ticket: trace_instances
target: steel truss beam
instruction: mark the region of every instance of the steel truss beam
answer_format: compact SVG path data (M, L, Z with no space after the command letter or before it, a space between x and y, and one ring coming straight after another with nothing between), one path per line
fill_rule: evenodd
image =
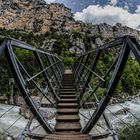
M27 44L23 42L10 38L8 38L3 40L0 43L0 54L2 54L4 52L6 56L10 66L12 72L16 82L23 96L25 101L34 115L42 126L48 133L53 133L55 130L49 125L47 121L42 114L32 98L29 90L28 87L27 81L24 79L22 74L20 68L22 64L17 60L16 55L13 50L14 48L18 48L28 50L33 52L34 54L34 56L38 62L38 64L40 68L43 72L40 72L44 74L44 78L45 78L53 96L57 103L58 97L49 80L49 78L47 74L47 70L43 65L43 63L40 57L40 55L48 56L54 58L58 62L53 65L60 65L57 70L60 72L63 72L64 70L62 62L58 57L48 52L45 52L35 48L33 48ZM28 77L30 77L30 76L26 70L25 72ZM35 87L36 85L36 83L32 79L31 82L34 82ZM22 69L25 70L23 66L22 67ZM51 68L53 66L50 66L50 70ZM55 83L59 83L58 81ZM63 73L61 73L62 76ZM57 79L57 78L58 77L54 78ZM39 88L38 86L37 89ZM47 62L47 59L46 60Z
M140 65L140 46L136 39L134 37L130 36L124 36L124 37L117 39L116 40L106 44L93 50L88 52L84 54L79 56L73 67L73 71L76 76L78 72L76 67L77 65L79 70L82 65L82 62L78 60L84 59L82 58L89 56L87 55L97 54L94 61L92 66L89 71L89 66L87 69L87 78L82 90L79 96L79 100L81 100L85 92L87 87L91 80L92 75L94 75L94 70L96 66L98 63L98 61L103 50L114 48L118 46L122 45L122 47L119 56L116 61L115 67L111 78L110 80L105 94L101 101L99 103L92 116L82 131L84 133L89 133L91 130L96 124L99 119L103 113L109 102L116 88L122 74L130 52L130 50L133 52L136 59L139 63ZM82 80L80 79L78 79L78 80ZM80 77L82 78L82 76ZM74 77L76 78L78 77ZM82 105L84 105L83 103ZM84 63L83 64L84 66ZM86 67L85 68L86 70ZM77 79L75 80L76 81Z

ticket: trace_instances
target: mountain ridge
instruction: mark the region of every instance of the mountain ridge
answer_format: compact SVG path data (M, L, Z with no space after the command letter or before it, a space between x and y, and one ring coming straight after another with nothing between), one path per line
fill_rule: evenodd
M38 1L30 0L32 1L22 0L5 0L7 1L0 0L0 22L0 26L1 28L12 29L22 29L26 31L41 32L45 32L50 31L51 26L54 26L54 24L61 25L62 25L65 20L67 20L67 21L72 17L71 13L71 9L70 9L66 7L62 4L46 4L45 1L40 0Z
M44 0L37 0L39 1L31 0L30 1L24 0L0 0L0 27L1 29L12 30L20 30L26 32L30 32L34 34L43 34L47 33L52 32L56 34L56 36L59 36L62 41L61 36L66 35L69 40L69 52L73 54L77 54L85 52L88 48L94 48L97 46L103 45L105 43L116 38L126 35L130 35L135 36L139 41L140 39L140 31L130 28L119 23L118 23L114 26L105 23L97 24L94 25L89 23L85 23L81 21L78 21L74 20L73 15L70 8L67 8L64 4L56 3L46 4ZM44 40L42 40L41 48L46 48L44 49L52 51L54 50L53 46L55 42L61 42L52 36L51 38L44 38ZM50 45L48 47L48 44L52 44ZM35 46L37 46L36 43Z

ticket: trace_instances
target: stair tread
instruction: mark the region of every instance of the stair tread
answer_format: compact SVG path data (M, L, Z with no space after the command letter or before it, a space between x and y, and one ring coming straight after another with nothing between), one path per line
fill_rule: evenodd
M73 113L78 113L79 112L78 108L74 108L70 109L72 108L67 109L63 108L65 109L62 108L59 108L57 112L60 113L65 113L63 114L68 113L66 114Z
M75 93L62 93L58 96L63 95L61 96L65 95L68 96L66 95L76 96Z
M77 96L75 95L58 95L61 97L71 97L75 98Z
M62 88L61 91L70 91L68 90L72 91L76 91L76 89L74 88L71 89L70 87L70 89L66 88L68 89Z
M72 131L79 130L80 131L81 130L81 126L80 123L76 122L78 123L74 123L70 122L71 123L66 122L68 123L57 123L55 128L57 129L55 130L60 130L65 131L69 130Z
M76 83L72 80L68 80L70 81L64 80L63 79L62 84L70 84L74 85Z
M69 98L71 99L61 99L63 98L59 99L59 102L67 101L65 102L74 101L72 102L76 101L75 102L78 100L74 98L74 99Z
M64 121L78 121L80 119L78 115L57 115L56 120L59 121L59 120Z
M42 140L91 140L90 136L86 134L81 134L77 135L65 133L61 134L60 135L58 134L50 134L46 136L47 137Z
M73 131L69 132L63 131L65 132L61 131L63 132L56 132L53 134L60 135L76 135L74 136L79 135L86 135L84 134L81 132L71 132ZM87 135L89 134L85 134Z
M73 74L64 74L62 81L62 89L60 89L59 95L60 99L58 101L58 107L56 119L57 123L56 124L55 129L57 133L57 135L53 135L48 138L52 139L52 140L56 138L58 140L58 139L63 140L71 140L71 138L74 140L85 140L90 137L87 136L89 135L80 134L81 128L82 130L81 125L79 122L80 118L78 114L79 112L77 98L76 91L75 87ZM61 135L60 133L57 132L61 132ZM67 135L68 133L69 135L69 136ZM60 138L59 135L60 134ZM63 137L62 135L63 133Z
M78 104L76 103L58 103L58 106L78 106Z
M81 134L75 135L77 134L73 134L63 133L65 132L62 133L58 132L58 134L51 134L48 136L52 137L50 136L59 137L63 137L61 138L66 137L72 137L70 138L75 137L79 137L77 138L82 137L87 137L88 136L89 138L89 135L85 134ZM59 135L59 133L60 133L60 134Z
M75 91L60 91L60 93L75 93Z
M76 95L76 93L70 92L72 93L68 92L63 92L61 93L60 91L60 95Z
M69 87L71 86L63 86L63 89L69 89L70 90L74 88L73 86Z
M63 94L67 95L72 94L70 95L75 95L77 93L73 92L60 92L60 95L65 95Z

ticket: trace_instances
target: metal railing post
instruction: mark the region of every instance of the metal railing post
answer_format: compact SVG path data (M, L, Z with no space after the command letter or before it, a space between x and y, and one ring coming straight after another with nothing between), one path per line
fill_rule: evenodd
M47 83L50 88L51 92L52 92L54 97L56 100L57 102L59 98L56 93L56 92L53 87L50 81L49 82L49 78L47 72L48 71L44 71L43 73L45 77ZM38 53L39 52L34 52L35 56L36 59L39 65L41 70L44 70L45 69L43 65L42 61Z

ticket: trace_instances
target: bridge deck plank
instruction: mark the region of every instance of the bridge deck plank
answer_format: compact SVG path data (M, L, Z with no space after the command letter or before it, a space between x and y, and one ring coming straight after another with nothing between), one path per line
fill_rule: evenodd
M63 86L60 92L60 96L59 94L60 99L58 102L58 110L56 120L57 122L55 128L56 132L57 133L46 136L43 140L91 140L90 136L86 134L83 134L80 132L82 128L81 129L81 125L79 121L80 119L78 113L79 113L77 100L76 97L76 90L74 87L74 80L73 75L71 71L72 70L66 70L63 77L62 84Z

